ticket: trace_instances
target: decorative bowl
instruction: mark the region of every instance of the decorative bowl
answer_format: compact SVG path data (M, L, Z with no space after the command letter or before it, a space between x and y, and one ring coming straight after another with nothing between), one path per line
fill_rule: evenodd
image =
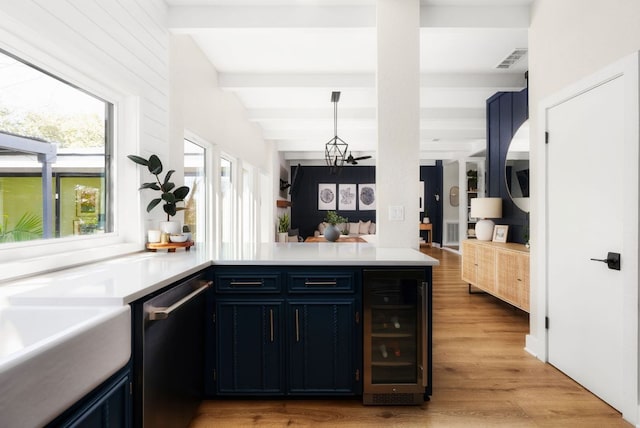
M184 234L180 234L178 235L170 235L169 238L171 242L178 243L186 242L188 237L188 236Z

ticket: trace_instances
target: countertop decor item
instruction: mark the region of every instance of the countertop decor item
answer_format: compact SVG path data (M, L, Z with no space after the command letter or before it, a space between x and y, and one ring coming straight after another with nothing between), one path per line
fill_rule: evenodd
M163 209L167 216L167 221L178 212L185 209L185 207L178 207L177 202L183 202L190 190L188 186L181 186L176 188L174 183L169 180L176 170L169 170L161 181L160 175L163 171L163 166L161 161L157 155L152 155L147 159L134 155L127 155L128 158L137 164L146 166L151 174L155 176L156 182L151 182L143 183L139 189L150 189L158 191L161 193L160 197L152 200L147 206L146 211L149 212L163 201Z
M186 242L188 237L187 235L183 234L177 234L175 235L170 235L169 238L170 242L177 243Z

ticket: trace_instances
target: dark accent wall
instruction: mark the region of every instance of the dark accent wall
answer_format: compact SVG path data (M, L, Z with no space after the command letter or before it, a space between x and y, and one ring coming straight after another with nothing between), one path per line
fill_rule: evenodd
M501 197L503 201L503 218L495 220L496 224L504 224L509 225L508 242L525 243L528 220L527 214L518 208L511 199L506 184L505 166L507 152L512 138L520 126L528 117L528 88L518 92L498 92L487 100L487 197Z
M323 221L327 211L318 209L318 183L355 184L375 183L375 166L346 166L342 168L339 174L330 174L328 166L292 166L290 177L296 177L292 184L291 197L291 227L299 229L299 234L305 238L313 235L319 223ZM442 162L438 161L436 166L420 166L420 180L425 182L425 194L423 195L430 219L433 224L433 234L432 238L434 242L442 242L442 203L443 173ZM338 214L348 218L350 222L371 220L376 223L376 211L353 211L337 210ZM422 221L423 213L415 213L416 223ZM418 224L415 233L419 233ZM440 199L437 201L435 195Z
M319 223L323 221L326 215L326 210L318 211L318 185L322 183L353 184L375 183L375 166L343 166L338 174L330 174L329 168L325 166L292 166L291 177L296 176L296 181L292 184L291 199L291 227L299 229L299 235L305 238L313 235ZM376 221L376 210L352 211L336 210L339 215L348 218L350 222L365 221ZM296 168L301 168L297 175Z
M424 200L428 215L433 226L432 237L433 242L437 242L442 243L443 225L442 223L443 219L443 170L442 161L437 161L435 166L420 166L420 180L425 182L425 189ZM425 214L420 214L418 221L421 222ZM426 232L422 232L422 237L426 239ZM436 194L438 197L436 201Z

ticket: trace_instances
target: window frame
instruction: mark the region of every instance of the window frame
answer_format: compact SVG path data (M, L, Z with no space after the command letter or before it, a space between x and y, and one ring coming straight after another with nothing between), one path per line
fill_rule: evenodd
M129 254L143 249L144 239L142 235L142 214L139 209L134 213L123 211L124 201L136 201L140 204L140 192L129 183L140 181L134 164L126 166L126 153L137 153L140 142L137 130L140 119L140 96L117 91L109 82L113 79L108 73L96 72L90 76L81 72L83 62L79 59L77 64L61 62L48 54L22 41L19 49L0 40L0 49L8 55L83 92L106 102L109 107L106 113L111 119L113 125L107 128L105 152L105 191L110 190L110 208L105 214L111 218L112 231L101 234L76 236L11 243L4 243L0 248L0 282L24 276L70 267L108 258Z

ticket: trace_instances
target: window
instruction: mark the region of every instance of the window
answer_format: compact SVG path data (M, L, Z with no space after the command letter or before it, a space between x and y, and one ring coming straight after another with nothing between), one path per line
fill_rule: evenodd
M28 64L5 52L0 51L0 244L54 238L101 234L113 231L113 222L111 204L110 163L112 146L114 108L112 104L48 73Z
M234 239L234 196L232 161L224 157L220 157L220 208L219 212L220 236L219 242L220 246L218 254L225 256L232 256L235 250Z
M207 237L207 223L206 219L207 203L206 180L206 159L204 147L192 141L184 139L184 184L190 188L190 192L185 202L184 220L184 224L190 227L193 241L197 244L196 248L202 247Z

